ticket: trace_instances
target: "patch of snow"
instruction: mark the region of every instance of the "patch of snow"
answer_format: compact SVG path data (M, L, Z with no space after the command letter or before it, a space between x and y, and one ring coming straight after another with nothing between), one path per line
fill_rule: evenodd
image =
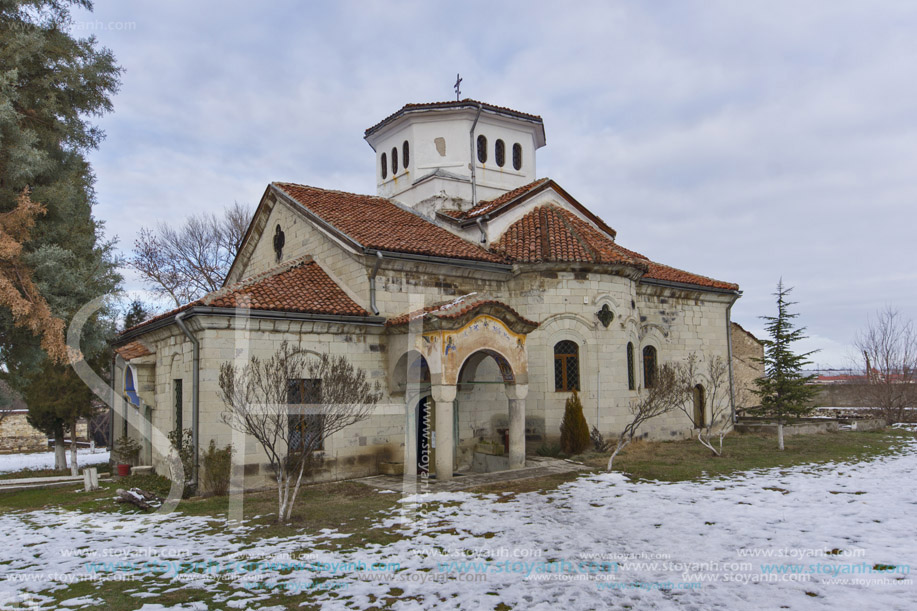
M264 594L315 588L313 579L323 579L313 601L328 608L367 608L397 587L411 603L395 603L395 608L492 609L499 603L525 609L656 608L806 609L877 608L900 610L917 608L917 590L909 569L916 548L913 539L913 474L917 469L917 442L911 441L901 453L860 463L834 463L756 470L694 482L632 481L620 473L587 474L554 490L510 495L460 492L412 495L379 519L381 527L404 536L393 543L335 550L342 533L333 530L251 540L258 530L233 531L221 520L190 516L95 514L48 510L0 514L0 528L6 544L0 548L0 564L8 574L46 577L25 582L9 578L0 582L0 607L35 592L63 587L53 576L82 577L107 570L104 563L161 561L155 570L139 575L145 591L159 594L184 587L209 588L216 607L255 607ZM213 563L225 571L219 590L204 580L185 585L180 562ZM206 603L168 607L147 603L140 611L206 610ZM111 549L136 551L136 557L112 557ZM169 562L151 550L172 550ZM874 570L877 565L895 566L896 572ZM54 608L33 597L34 608ZM74 542L89 546L74 554Z
M54 469L54 451L45 452L10 454L0 454L0 473L7 473L21 471L27 469L35 470ZM95 465L108 463L110 459L109 450L101 449L92 452L88 449L79 448L77 454L77 463L79 468ZM70 464L70 453L68 448L66 453L68 469Z

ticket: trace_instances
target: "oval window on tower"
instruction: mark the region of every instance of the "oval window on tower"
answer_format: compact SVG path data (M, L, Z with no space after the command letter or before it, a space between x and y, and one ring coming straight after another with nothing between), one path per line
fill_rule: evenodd
M398 151L397 147L393 147L391 151L391 155L392 171L393 176L397 174L398 170Z
M503 140L499 139L495 143L495 162L498 167L503 167L505 163L505 145Z
M477 158L480 163L486 163L487 159L487 138L483 135L479 135L477 139Z
M387 178L388 167L387 166L387 155L383 152L381 155L381 176L383 180Z
M403 167L407 170L409 163L410 158L409 149L409 145L408 141L404 141L402 148L402 161Z
M522 146L518 143L513 144L513 166L515 170L520 170L522 166Z

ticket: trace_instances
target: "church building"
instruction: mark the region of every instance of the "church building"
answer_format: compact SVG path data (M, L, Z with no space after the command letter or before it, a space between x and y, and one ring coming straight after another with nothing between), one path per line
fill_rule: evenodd
M629 407L665 363L682 362L694 353L703 363L718 356L730 363L730 309L740 295L739 286L664 265L620 245L615 230L553 180L536 174L537 153L546 143L544 123L539 116L468 99L457 101L407 105L366 130L364 136L375 156L376 195L362 195L287 182L268 184L222 289L125 331L116 342L115 384L126 408L114 416L114 438L128 433L142 441L141 461L168 475L166 433L193 427L200 448L230 444L234 434L223 421L218 379L221 364L244 355L270 356L283 340L311 354L343 355L383 385L384 396L371 417L324 440L314 482L378 474L383 465L402 464L405 476L432 475L447 481L456 473L521 468L540 445L557 443L566 399L578 390L588 425L608 436L617 434L630 420ZM651 439L677 439L692 434L696 422L679 411L647 422L645 431ZM246 477L267 477L271 471L256 443L248 439L242 459ZM699 374L700 415L704 416L703 388L708 382Z

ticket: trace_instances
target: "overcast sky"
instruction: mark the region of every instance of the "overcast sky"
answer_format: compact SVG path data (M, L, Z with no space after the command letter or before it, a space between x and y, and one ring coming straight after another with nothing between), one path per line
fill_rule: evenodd
M268 182L281 180L362 193L375 193L374 154L362 138L363 130L407 103L454 99L453 80L461 72L463 96L543 116L548 144L538 152L538 175L551 177L618 231L618 242L660 262L740 284L744 294L733 309L733 320L762 336L760 315L776 312L772 293L779 278L795 289L796 308L811 337L803 348L820 348L816 363L843 366L855 333L876 309L888 303L917 319L917 276L913 236L917 219L917 2L775 1L533 2L206 2L97 0L94 14L76 13L75 34L94 35L114 52L125 72L113 113L98 122L109 136L91 157L98 181L96 214L128 252L139 227L225 207L235 201L256 205ZM141 286L129 275L128 289Z

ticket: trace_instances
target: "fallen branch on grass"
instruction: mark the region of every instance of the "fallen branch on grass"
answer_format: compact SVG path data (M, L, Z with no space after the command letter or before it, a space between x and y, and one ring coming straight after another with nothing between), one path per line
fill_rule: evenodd
M125 503L132 504L143 510L150 510L155 506L159 506L163 502L162 498L154 494L138 488L133 488L129 490L119 489L115 490L118 496L114 499L116 503Z

